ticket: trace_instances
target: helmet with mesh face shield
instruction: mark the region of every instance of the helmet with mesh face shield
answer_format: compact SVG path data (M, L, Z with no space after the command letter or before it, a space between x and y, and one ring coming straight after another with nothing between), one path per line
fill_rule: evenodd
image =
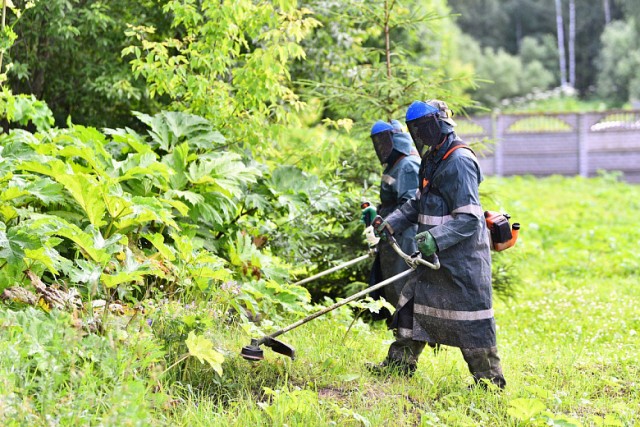
M414 101L407 110L406 117L406 123L412 138L421 153L425 147L431 147L438 144L443 141L445 135L451 132L456 124L452 118L453 114L443 101L435 100L424 101Z

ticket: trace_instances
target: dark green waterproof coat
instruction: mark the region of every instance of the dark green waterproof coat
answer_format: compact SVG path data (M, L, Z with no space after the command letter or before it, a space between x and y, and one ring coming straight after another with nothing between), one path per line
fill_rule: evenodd
M420 159L415 149L408 133L398 133L393 135L394 141L394 157L383 173L380 188L380 197L381 203L377 210L383 218L403 205L406 201L415 196L419 182L418 177L419 173ZM381 241L378 245L378 253L372 269L371 284L374 284L405 271L409 268L405 261L394 251L388 243ZM416 250L415 236L418 226L413 224L395 236L401 249L408 254L413 254ZM406 277L381 289L381 294L393 307L397 304L402 290L406 282Z
M408 279L399 301L393 326L398 328L398 335L420 341L466 348L483 348L496 346L495 324L492 305L491 268L490 242L482 209L479 198L478 187L483 178L475 155L469 149L461 148L451 152L445 161L444 156L457 139L453 132L438 150L432 150L424 156L420 170L420 188L415 197L385 218L397 233L418 224L418 233L428 230L433 236L437 244L441 267L438 271L421 266Z

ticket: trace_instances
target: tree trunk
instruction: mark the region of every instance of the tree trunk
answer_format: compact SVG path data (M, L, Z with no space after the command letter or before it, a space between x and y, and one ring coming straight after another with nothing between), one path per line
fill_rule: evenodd
M610 4L610 0L603 0L604 15L605 19L605 24L609 24L611 20L611 13Z
M558 51L561 82L561 87L567 86L566 63L564 43L564 34L562 12L562 7L561 0L555 0L556 15L557 33Z
M389 26L390 12L389 8L388 1L385 0L385 5L384 3L385 11L385 20L384 24L385 42L386 65L387 71L387 76L390 80L391 76L391 69L390 46L390 38L389 33L390 31Z
M395 0L391 0L391 5L388 0L385 0L384 5L385 10L384 21L385 45L386 69L387 79L390 81L392 78L391 54L390 37L390 27L389 25L391 12L395 5ZM387 87L386 102L387 107L393 105L393 101L391 97L390 89ZM387 121L390 121L392 119L391 112L387 110Z
M4 29L6 24L6 14L7 0L3 0L2 9L1 25L1 29L4 33ZM0 73L2 73L2 64L3 60L4 50L3 50L1 51L0 52Z
M576 84L575 65L575 31L576 25L575 18L575 0L569 0L569 38L568 42L569 66L569 85L574 88Z

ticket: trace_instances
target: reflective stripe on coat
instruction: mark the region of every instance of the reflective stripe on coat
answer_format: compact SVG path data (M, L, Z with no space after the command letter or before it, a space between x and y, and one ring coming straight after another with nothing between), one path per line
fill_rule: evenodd
M418 223L418 233L427 230L432 234L438 247L441 268L435 271L421 266L409 278L397 306L398 313L405 304L413 304L413 309L403 311L413 313L413 328L410 332L414 340L467 348L480 348L496 346L495 323L492 310L491 257L487 229L479 199L478 189L482 176L477 160L468 149L457 149L444 161L437 165L455 139L455 134L450 134L444 145L437 151L426 155L421 166L421 179L431 176L431 189L427 192L418 194L386 218L394 230L402 230Z

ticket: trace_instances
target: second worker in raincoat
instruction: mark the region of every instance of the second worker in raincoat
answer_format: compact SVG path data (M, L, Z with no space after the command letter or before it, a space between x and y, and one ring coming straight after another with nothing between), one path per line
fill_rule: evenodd
M418 186L418 177L420 158L408 132L403 132L401 123L395 119L390 122L378 121L372 126L371 137L374 148L381 164L385 165L380 185L380 204L377 209L378 215L385 217L397 209L414 196ZM409 268L405 261L394 251L388 243L382 241L377 245L378 253L372 266L369 282L373 285L404 271ZM405 253L412 254L417 250L415 240L417 225L413 225L394 235L400 247ZM406 280L401 279L375 292L372 297L382 296L393 306L397 305ZM381 313L372 315L375 321L390 317L390 313L384 308ZM363 211L363 217L368 214Z

